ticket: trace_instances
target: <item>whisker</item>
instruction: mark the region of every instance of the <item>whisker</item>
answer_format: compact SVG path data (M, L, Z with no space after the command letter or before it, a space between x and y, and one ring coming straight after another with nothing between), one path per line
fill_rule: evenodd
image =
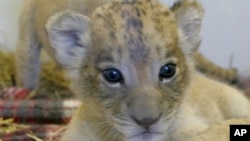
M127 119L121 116L117 116L112 119L117 123L122 124L124 126L131 126L132 124L130 123L132 122Z

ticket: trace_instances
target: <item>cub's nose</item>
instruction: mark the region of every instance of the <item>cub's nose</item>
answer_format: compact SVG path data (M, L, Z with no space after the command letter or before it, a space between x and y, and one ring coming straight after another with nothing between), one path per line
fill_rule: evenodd
M147 128L158 122L160 118L160 114L158 117L149 117L137 118L132 116L133 120L139 125L145 128Z

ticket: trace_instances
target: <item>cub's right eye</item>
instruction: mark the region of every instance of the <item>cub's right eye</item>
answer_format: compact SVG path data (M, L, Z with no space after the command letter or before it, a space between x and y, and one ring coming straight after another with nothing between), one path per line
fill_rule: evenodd
M123 81L123 79L122 75L120 71L116 69L106 69L102 71L102 74L105 80L111 83L119 83Z

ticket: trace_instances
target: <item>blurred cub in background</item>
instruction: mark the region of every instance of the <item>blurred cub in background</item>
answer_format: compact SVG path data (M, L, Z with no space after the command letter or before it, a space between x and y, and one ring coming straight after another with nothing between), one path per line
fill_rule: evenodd
M56 60L55 54L48 41L48 37L45 28L45 24L48 19L48 17L56 13L64 10L69 9L77 11L86 15L90 15L94 9L98 6L103 4L111 0L52 0L54 1L46 0L25 0L23 9L19 19L19 39L16 48L16 58L17 80L18 84L24 87L32 90L38 88L40 70L41 64L40 57L41 49L44 49L49 56L54 60Z

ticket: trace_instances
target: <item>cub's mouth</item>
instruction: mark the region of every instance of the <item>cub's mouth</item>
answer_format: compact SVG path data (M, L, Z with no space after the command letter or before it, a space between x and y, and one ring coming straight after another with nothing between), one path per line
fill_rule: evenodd
M146 141L151 140L149 141L154 140L161 137L162 135L163 137L163 133L162 132L158 132L149 130L146 130L142 131L133 135L128 138L132 140L134 139L138 139Z

